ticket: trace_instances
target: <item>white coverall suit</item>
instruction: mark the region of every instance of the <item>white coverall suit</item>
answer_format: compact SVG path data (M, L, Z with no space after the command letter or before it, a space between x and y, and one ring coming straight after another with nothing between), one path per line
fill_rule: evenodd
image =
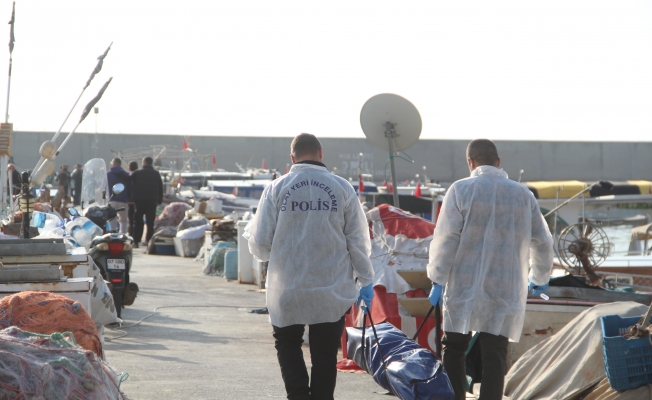
M431 244L427 269L429 278L435 283L445 286L443 297L444 318L443 361L457 399L465 399L466 377L465 357L472 331L478 331L482 363L482 382L479 398L486 400L502 399L506 366L508 340L519 341L524 322L528 283L528 269L532 268L529 278L536 285L548 284L553 260L552 237L534 196L525 186L510 180L502 169L484 165L473 170L470 177L456 182L450 187L445 197Z
M267 303L279 362L288 398L294 400L333 399L337 374L336 366L339 341L344 328L344 315L357 299L356 276L361 287L372 284L374 273L370 258L370 236L365 215L352 186L345 180L331 173L320 163L305 161L293 165L289 173L274 181L264 191L255 216L243 235L248 239L250 251L261 261L269 260L267 280ZM309 333L312 367L309 379L301 347L305 324L310 325Z
M444 331L463 333L478 331L504 336L514 341L519 341L524 321L528 281L528 271L531 267L530 280L537 285L548 284L553 258L552 238L534 195L523 185L507 179L507 174L501 169L489 166L480 166L472 172L471 177L457 181L449 189L444 200L429 252L428 276L432 281L446 287L443 297L444 317Z
M360 287L372 284L374 273L369 256L371 246L367 221L354 189L349 182L329 172L325 167L309 164L294 164L289 173L274 181L265 188L255 216L246 230L245 236L248 240L250 252L262 261L269 261L267 281L267 304L272 325L280 327L296 324L312 324L338 321L356 301L358 294L354 278L357 277Z

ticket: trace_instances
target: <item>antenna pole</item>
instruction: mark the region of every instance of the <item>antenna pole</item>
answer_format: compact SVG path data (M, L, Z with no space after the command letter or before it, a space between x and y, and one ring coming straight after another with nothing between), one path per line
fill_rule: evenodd
M395 131L394 128L396 124L394 124L389 121L385 123L385 136L388 140L389 150L389 156L390 162L392 183L393 193L393 203L394 207L400 208L399 201L398 190L394 158L395 157L394 144L394 138L398 136Z

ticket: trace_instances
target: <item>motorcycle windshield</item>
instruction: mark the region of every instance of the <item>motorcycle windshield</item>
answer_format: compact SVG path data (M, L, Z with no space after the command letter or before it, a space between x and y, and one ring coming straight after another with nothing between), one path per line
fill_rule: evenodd
M109 195L108 188L108 183L106 166L104 160L100 158L96 158L88 161L83 167L81 199L84 208L91 206L106 206L108 203L107 199Z

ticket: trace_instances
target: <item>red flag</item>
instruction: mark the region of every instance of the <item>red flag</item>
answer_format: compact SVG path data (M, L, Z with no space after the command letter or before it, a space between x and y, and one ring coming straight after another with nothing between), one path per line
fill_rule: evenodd
M363 193L365 189L364 183L361 174L359 177L359 193Z
M216 167L217 165L216 156L215 152L213 152L212 157L212 163L213 167Z
M267 169L267 165L265 159L263 159L262 162L262 169Z
M416 189L414 195L416 197L421 197L421 188L420 181L418 181L417 184Z
M185 138L183 140L182 150L189 150L189 146Z
M393 186L391 182L389 182L388 185L388 191L389 193L393 193Z
M238 190L237 186L234 186L232 193L232 195L237 196L238 194Z

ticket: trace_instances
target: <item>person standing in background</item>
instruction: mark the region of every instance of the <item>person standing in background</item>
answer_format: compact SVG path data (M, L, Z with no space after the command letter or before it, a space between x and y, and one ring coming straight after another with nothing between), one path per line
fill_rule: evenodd
M138 248L143 234L144 227L143 216L145 217L147 226L146 242L148 242L154 234L154 220L156 216L156 209L158 205L162 203L163 193L163 185L160 173L154 169L152 157L145 157L142 161L142 168L138 169L131 174L131 178L133 185L133 195L135 204L134 223L134 247Z
M108 179L110 206L116 209L123 209L117 212L120 226L119 233L127 233L128 227L128 218L127 203L130 193L129 191L131 187L130 183L130 174L121 167L121 160L115 157L112 161L111 168L107 174L107 179ZM117 194L113 194L113 186L121 182L125 187L121 193ZM117 221L114 219L108 222L112 231L116 230Z
M22 182L21 174L17 170L14 164L8 164L8 174L11 174L11 181L12 189L9 193L16 195L20 194L21 190ZM7 177L7 182L9 183L9 177ZM9 187L8 183L7 187Z
M133 237L134 231L134 221L135 205L133 193L133 182L130 177L129 184L129 192L130 194L128 200L128 234ZM136 161L132 161L128 164L128 168L130 175L138 169L138 164Z
M58 212L62 217L66 217L66 212L65 207L69 200L68 196L69 192L70 182L70 176L67 165L63 165L55 178L55 180L58 184L57 194L53 202L53 206L54 210Z
M73 200L73 205L76 206L81 205L82 178L83 176L83 168L81 164L77 164L71 175L71 184Z

